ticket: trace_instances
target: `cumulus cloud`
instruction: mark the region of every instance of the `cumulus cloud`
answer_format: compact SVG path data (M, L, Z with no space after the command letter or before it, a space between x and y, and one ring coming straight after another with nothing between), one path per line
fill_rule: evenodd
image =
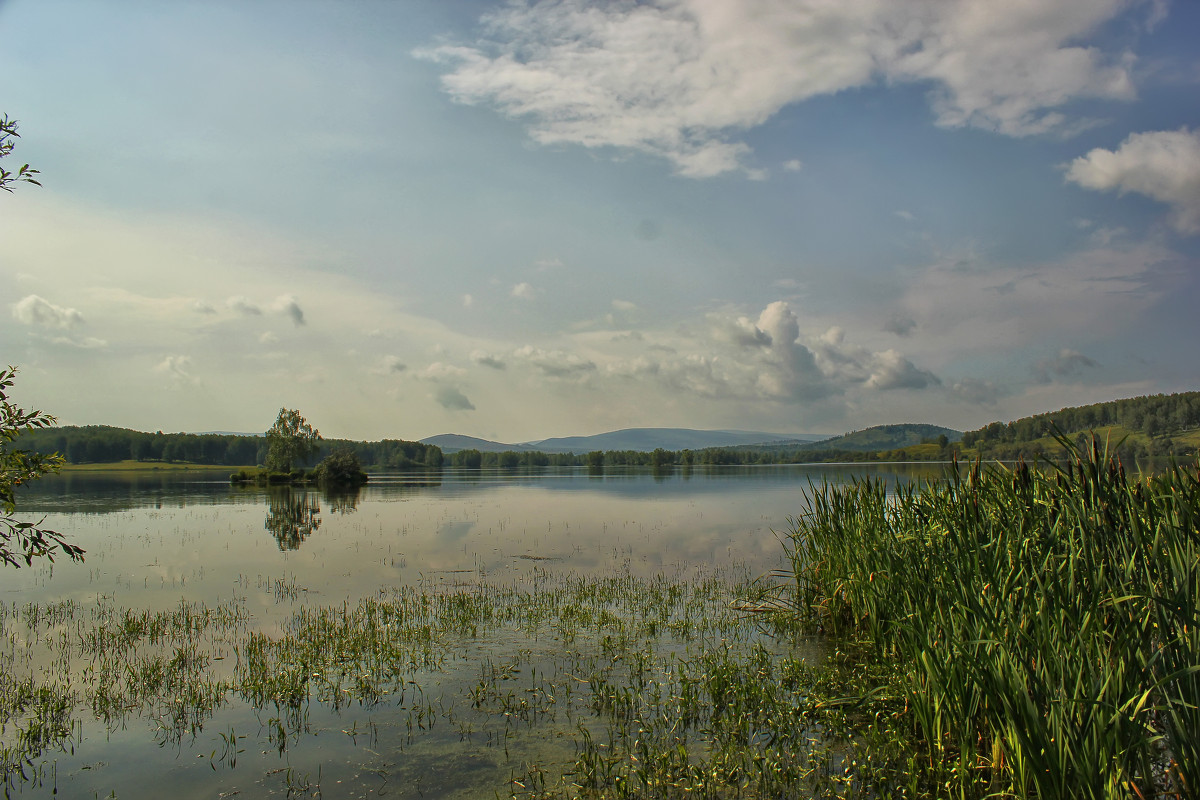
M791 159L783 163L784 170L794 172L800 171L803 167L802 161L798 159Z
M922 390L942 383L934 373L920 368L897 350L874 351L848 341L845 332L836 326L817 336L802 334L800 318L786 301L776 301L765 307L756 320L728 315L708 314L710 341L692 343L702 349L645 362L629 361L618 366L623 375L655 376L675 387L707 396L793 403L809 402L840 394L856 387L877 392L901 389Z
M448 66L441 85L457 102L491 105L507 116L525 121L535 142L640 151L667 159L680 175L702 178L739 170L751 178L763 173L746 165L751 148L736 136L764 122L788 104L880 82L930 85L930 101L939 126L976 126L1011 136L1072 132L1090 123L1068 118L1060 109L1079 97L1132 98L1131 55L1107 53L1083 43L1091 32L1128 10L1125 0L1035 0L1011 5L983 0L849 0L835 4L820 0L748 0L736 3L705 0L660 0L654 3L592 3L576 1L508 4L484 16L485 36L472 44L447 44L414 53Z
M621 312L631 312L636 311L640 308L636 303L629 301L618 299L614 299L611 304L614 310Z
M871 373L866 382L867 387L884 391L898 389L922 389L942 383L933 373L918 368L900 353L891 349L873 355L869 362Z
M1099 191L1117 190L1121 194L1132 192L1144 195L1170 206L1170 224L1181 233L1191 235L1200 234L1200 131L1190 131L1184 128L1177 131L1163 131L1131 134L1115 151L1097 148L1071 162L1067 169L1066 179L1086 188Z
M456 388L449 386L440 387L435 395L436 401L445 409L453 411L472 411L476 408L466 395Z
M154 367L155 371L165 374L177 381L191 383L198 383L198 379L193 376L191 372L192 359L185 355L168 355Z
M74 308L64 308L51 303L37 295L29 295L19 301L12 306L13 316L19 321L27 325L43 326L53 328L66 329L84 322L82 314Z
M993 381L971 378L965 378L950 385L949 389L951 396L969 403L983 405L994 405L1000 395L1000 388Z
M288 295L282 295L276 299L271 308L275 311L283 313L291 319L294 325L298 327L306 324L305 316L295 297Z
M545 350L527 345L514 352L515 357L533 366L548 376L556 378L580 377L598 369L595 363L578 355L560 350Z
M394 355L386 355L381 360L379 366L372 370L375 374L384 375L393 375L405 371L408 367L400 358Z
M470 355L471 361L476 364L498 370L502 370L506 369L506 363L500 358L482 350L475 350Z
M1049 383L1056 377L1067 377L1086 368L1094 368L1099 366L1094 360L1072 349L1064 348L1056 356L1038 360L1033 366L1034 376L1039 383Z
M533 286L527 282L522 282L517 284L511 289L510 294L513 298L532 299L535 295L535 290Z
M913 331L916 326L916 322L909 316L897 314L892 316L883 326L883 330L902 337L907 336Z
M740 347L770 347L773 341L772 336L761 328L755 322L744 316L733 318L723 314L710 314L709 318L714 338L732 343Z
M459 367L441 362L433 362L424 369L417 373L420 378L434 381L460 377L466 375L466 370Z
M256 315L261 315L262 312L260 307L244 296L232 296L226 300L226 307L238 313L249 316Z

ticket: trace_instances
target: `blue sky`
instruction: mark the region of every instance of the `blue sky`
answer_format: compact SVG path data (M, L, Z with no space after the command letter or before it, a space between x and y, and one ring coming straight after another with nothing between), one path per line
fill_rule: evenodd
M963 429L1073 405L1149 393L1200 389L1200 3L1123 0L848 0L658 0L654 2L78 2L0 1L0 112L20 121L21 140L6 163L40 168L44 184L0 196L0 359L20 367L18 399L75 424L113 424L149 430L265 430L280 406L295 407L329 436L417 438L448 431L511 441L651 425L832 433L892 422L933 422Z

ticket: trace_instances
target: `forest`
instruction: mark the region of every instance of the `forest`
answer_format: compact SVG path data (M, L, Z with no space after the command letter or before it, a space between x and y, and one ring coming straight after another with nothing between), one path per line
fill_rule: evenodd
M61 453L69 464L108 463L124 461L182 463L246 467L265 463L269 441L265 437L233 434L148 433L110 426L65 426L24 433L21 446L39 453ZM312 466L334 451L347 449L353 452L362 464L374 469L408 469L441 468L444 456L438 447L417 442L388 439L372 442L364 442L336 439L320 439L318 450L304 466Z

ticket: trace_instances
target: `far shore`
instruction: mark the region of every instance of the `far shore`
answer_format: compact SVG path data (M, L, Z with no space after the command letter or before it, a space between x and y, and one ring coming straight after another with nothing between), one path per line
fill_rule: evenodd
M252 470L258 467L252 466L210 465L182 462L160 462L125 460L124 461L75 464L64 464L60 470L64 472L94 471L218 471L226 473L235 472L243 469Z

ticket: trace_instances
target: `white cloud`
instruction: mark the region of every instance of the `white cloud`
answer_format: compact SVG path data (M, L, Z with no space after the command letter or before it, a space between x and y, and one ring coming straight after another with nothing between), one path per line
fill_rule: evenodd
M1099 366L1094 360L1072 349L1062 348L1056 356L1038 360L1033 366L1033 370L1036 380L1040 383L1049 383L1056 377L1066 377L1076 373L1085 368L1094 368Z
M528 299L532 299L535 295L535 290L533 286L526 282L522 282L515 285L511 290L510 295L515 298Z
M226 301L227 308L244 315L261 315L262 311L259 307L247 298L243 296L231 296Z
M216 314L216 309L211 304L203 300L197 299L191 305L191 310L197 313L206 314Z
M433 362L417 374L420 378L434 381L460 377L466 375L466 370L459 367L441 362Z
M84 321L82 314L74 308L64 308L51 303L37 295L29 295L13 305L13 316L19 321L25 324L64 329L70 328Z
M1115 151L1097 148L1070 163L1066 175L1067 179L1085 188L1101 191L1116 190L1120 193L1133 192L1145 195L1171 207L1170 222L1182 234L1200 234L1200 131L1190 131L1184 128L1177 131L1163 131L1131 134Z
M909 316L899 314L895 314L884 324L883 330L902 337L909 336L916 327L916 321Z
M540 270L545 271L557 269L564 267L564 262L559 258L554 257L537 260L534 265Z
M1070 119L1058 109L1077 97L1132 98L1131 55L1104 53L1081 42L1099 26L1126 11L1127 0L1028 0L1016 4L977 0L847 0L835 4L821 0L661 0L653 4L572 2L511 3L484 16L485 38L473 44L430 47L414 54L451 66L442 79L444 89L459 102L492 105L507 116L524 120L534 141L640 151L668 159L680 175L702 178L740 170L751 177L762 177L762 171L745 166L751 147L735 138L739 132L761 124L791 103L879 82L911 82L931 86L930 99L939 125L980 127L1013 136L1077 130L1089 122Z
M466 395L456 388L448 386L440 387L434 397L443 408L453 411L474 411L476 408Z
M636 311L640 308L635 302L618 299L614 299L612 302L613 309L620 312L631 312Z
M50 340L52 344L72 347L82 349L105 349L109 343L105 340L93 337L83 337L78 339L74 339L69 337L55 337Z
M981 405L994 405L1001 394L999 388L993 381L970 378L965 378L952 384L949 389L952 396L969 403Z
M264 331L259 337L259 342L262 344L273 344L278 343L279 339L277 335L270 331Z
M379 366L373 370L376 374L385 375L397 374L406 370L407 366L400 358L394 355L387 355L382 358Z
M942 383L933 373L918 368L900 353L891 349L875 354L868 364L872 372L866 382L867 387L884 391L896 389L922 389Z
M177 381L195 384L199 382L191 373L192 359L185 355L171 355L166 357L154 367L156 371L168 375Z
M553 350L545 350L527 345L515 351L514 357L531 364L547 376L558 378L580 377L598 369L595 363L576 354L557 349Z
M502 370L506 369L506 364L502 359L482 350L475 350L470 355L471 361L476 364L498 370Z
M462 296L462 304L464 308L469 308L473 306L474 300L473 296L469 293Z
M276 299L272 305L272 310L283 313L289 317L297 327L302 326L306 324L304 313L300 307L296 298L290 295L282 295Z
M791 159L783 163L783 167L786 171L797 172L803 169L803 162L798 159Z

